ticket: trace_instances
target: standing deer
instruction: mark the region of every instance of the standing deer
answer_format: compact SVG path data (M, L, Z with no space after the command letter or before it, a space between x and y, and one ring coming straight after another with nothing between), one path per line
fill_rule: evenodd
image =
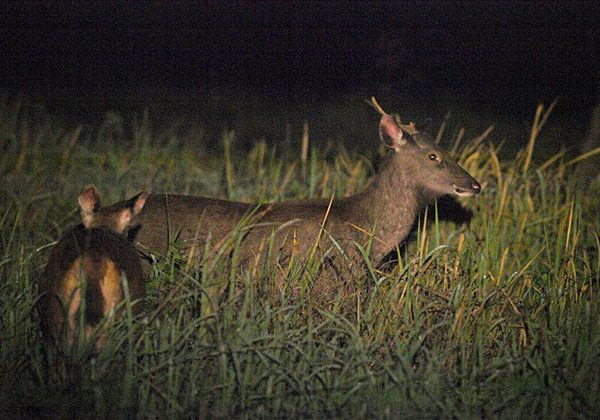
M117 209L103 209L100 205L99 194L93 186L88 186L80 193L78 199L83 223L68 231L54 247L41 279L42 302L41 318L43 331L48 339L59 340L66 336L68 343L73 344L77 330L78 318L83 294L85 306L85 336L90 337L124 299L121 281L125 277L132 302L145 297L145 283L139 255L134 246L122 236L132 217L141 211L148 195L142 192L131 199L128 206ZM100 349L105 343L107 336L105 331L99 331L96 348ZM137 302L133 308L136 313L141 307L141 303Z
M164 194L150 194L143 210L131 220L128 236L144 248L161 252L166 252L170 236L177 236L187 248L205 244L209 237L217 245L231 233L245 216L252 213L252 225L246 227L240 250L240 261L247 266L263 257L274 234L275 254L284 265L294 255L301 259L311 254L312 247L318 239L318 247L333 263L334 271L348 273L346 268L359 266L362 258L355 245L371 241L371 258L378 262L406 238L420 209L442 195L471 196L480 193L481 185L434 143L429 135L418 131L413 124L405 125L398 123L389 115L380 110L382 115L379 125L380 138L390 149L385 161L378 172L361 193L349 197L330 200L322 199L294 201L266 204L252 204L195 196ZM127 201L113 205L117 208L129 205Z

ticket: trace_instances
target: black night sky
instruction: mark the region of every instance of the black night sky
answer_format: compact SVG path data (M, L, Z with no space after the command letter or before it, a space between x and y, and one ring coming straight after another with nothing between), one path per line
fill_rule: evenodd
M505 112L530 112L534 104L559 97L562 111L584 114L596 103L599 73L599 8L596 2L282 2L59 2L4 2L0 8L0 91L11 96L19 93L47 98L97 98L104 100L132 97L158 97L172 94L190 97L230 92L285 99L291 102L308 97L345 95L396 94L423 102L450 94L473 105Z

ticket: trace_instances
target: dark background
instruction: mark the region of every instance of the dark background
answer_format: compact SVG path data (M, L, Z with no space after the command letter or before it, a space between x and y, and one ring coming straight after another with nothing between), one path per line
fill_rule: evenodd
M260 103L278 102L303 118L311 118L309 103L322 103L335 98L364 98L373 94L390 99L391 107L412 105L436 117L457 102L473 111L522 120L531 117L535 104L558 98L557 119L582 127L589 120L589 113L597 100L600 70L599 27L600 16L598 2L273 2L166 2L162 3L94 2L6 2L0 5L0 90L9 96L19 94L43 99L51 110L83 120L92 119L110 109L154 107L176 111L220 99L222 111L246 106L260 109Z

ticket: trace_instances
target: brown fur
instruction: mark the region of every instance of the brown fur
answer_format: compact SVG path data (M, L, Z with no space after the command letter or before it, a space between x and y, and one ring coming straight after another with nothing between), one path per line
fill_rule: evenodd
M124 297L121 282L122 275L127 281L131 301L142 300L145 296L145 283L138 253L134 246L120 234L127 225L136 207L126 207L117 211L101 209L96 189L88 187L81 193L79 198L84 224L77 226L66 233L53 249L41 278L40 291L44 294L41 303L41 318L43 331L46 337L53 340L66 338L71 345L74 341L78 323L78 314L81 303L82 282L85 281L85 334L88 338L122 301ZM140 211L147 195L139 195L133 198ZM100 349L106 341L106 331L101 331L96 344ZM142 306L139 302L133 306L134 312L138 312Z
M463 195L476 195L480 189L479 184L440 149L427 134L418 132L407 133L388 115L383 115L380 124L380 135L391 150L379 173L374 176L364 191L353 196L333 200L327 216L329 200L304 200L259 205L227 201L203 197L163 194L150 195L143 210L130 223L129 236L146 249L165 252L170 237L177 236L187 248L204 244L209 236L216 245L228 235L245 215L253 213L251 228L245 234L241 249L241 261L249 266L264 255L265 245L275 231L276 252L285 262L294 257L305 261L318 237L320 253L330 255L334 271L347 277L362 260L353 243L365 244L372 240L371 259L379 261L406 238L421 207L429 203L436 197L448 194ZM332 245L331 237L337 241L347 256L342 257ZM335 286L321 284L325 289L335 289ZM127 202L114 204L115 208L123 207ZM325 230L320 233L322 224Z

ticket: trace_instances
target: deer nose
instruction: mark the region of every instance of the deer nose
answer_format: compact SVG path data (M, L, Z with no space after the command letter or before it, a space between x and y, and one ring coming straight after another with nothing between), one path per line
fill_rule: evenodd
M474 193L477 194L481 191L481 187L479 183L476 181L474 181L472 185L472 189L476 192Z

